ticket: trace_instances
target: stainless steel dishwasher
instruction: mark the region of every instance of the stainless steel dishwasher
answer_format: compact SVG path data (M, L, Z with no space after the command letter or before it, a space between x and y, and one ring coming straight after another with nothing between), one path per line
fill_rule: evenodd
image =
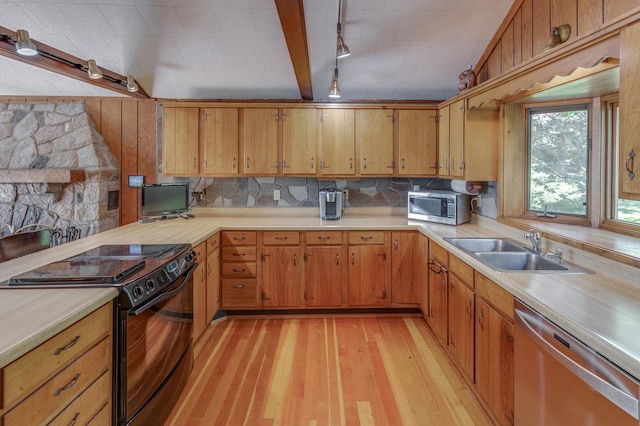
M626 373L538 313L520 301L515 299L515 420L516 426L537 425L551 426L558 425L604 425L608 426L639 425L639 406L640 382Z

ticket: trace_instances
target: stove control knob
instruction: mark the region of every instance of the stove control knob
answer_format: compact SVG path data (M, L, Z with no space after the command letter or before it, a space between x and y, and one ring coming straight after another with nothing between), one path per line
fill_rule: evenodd
M152 280L150 279L146 281L145 284L146 289L150 292L153 292L155 288L155 282Z
M189 262L193 261L197 256L195 252L196 251L190 251L186 256L186 260Z
M138 299L142 297L144 295L144 291L143 287L139 285L135 285L132 289L132 293L134 297L134 299Z

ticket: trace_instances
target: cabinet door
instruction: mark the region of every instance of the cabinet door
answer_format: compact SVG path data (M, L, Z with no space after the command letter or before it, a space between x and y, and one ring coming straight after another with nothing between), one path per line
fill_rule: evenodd
M234 175L238 173L238 108L203 108L201 111L202 122L201 127L201 141L203 160L203 171L205 175Z
M418 304L420 295L419 288L420 267L421 262L418 240L419 232L392 232L392 250L391 265L392 269L391 288L391 304Z
M207 269L206 310L207 316L206 314L207 321L211 321L215 316L219 309L220 305L220 252L219 247L207 252Z
M355 175L355 168L354 164L355 154L355 111L352 109L327 109L319 111L321 125L320 136L320 175L324 176L333 175Z
M305 288L304 297L306 306L342 306L342 297L343 267L345 260L342 246L335 247L306 247L304 255L305 269Z
M474 328L475 296L474 292L468 287L454 274L449 274L449 348L456 362L464 374L472 381L474 376Z
M199 112L198 108L163 107L163 128L162 132L163 148L162 156L163 158L163 174L170 176L193 176L199 174L199 150L198 146L199 134Z
M282 173L285 175L316 175L318 130L317 111L311 108L303 109L283 109L282 114Z
M429 260L428 255L428 246L429 242L428 237L420 233L419 240L420 262L419 268L420 270L419 285L420 293L420 308L423 313L423 317L426 319L428 315L428 289L429 271L428 264Z
M429 267L429 310L428 321L432 329L443 345L447 346L448 330L448 305L447 301L448 293L448 273L446 269L435 260L431 260Z
M261 295L262 301L264 307L295 307L300 305L300 291L299 280L300 282L299 255L300 251L299 247L291 247L271 246L262 248L262 291Z
M438 160L437 151L438 145L436 116L438 112L431 110L398 110L397 114L398 154L398 174L401 176L418 176L425 175L432 176L438 174L437 164Z
M244 108L242 111L242 130L241 134L242 158L242 172L246 175L273 175L277 174L279 170L278 155L278 109L274 108Z
M392 175L394 170L393 157L393 128L395 118L392 110L378 109L362 109L356 111L356 147L358 151L359 167L359 171L360 175Z
M465 169L464 146L465 107L465 100L460 100L450 105L449 142L449 175L453 178L459 178L464 177Z
M349 246L349 267L348 298L349 305L354 306L386 306L387 293L386 291L387 259L385 246L377 245Z
M207 325L206 310L206 299L207 273L206 262L200 262L193 274L193 338L194 342L197 341L204 331ZM194 248L198 259L206 259L206 242L203 242Z
M513 324L481 298L476 301L476 347L475 364L476 368L475 375L477 391L501 425L513 425L514 418L513 413L514 393Z
M621 31L620 50L620 79L619 102L620 106L619 155L619 174L620 198L626 198L640 201L640 122L637 117L640 112L640 81L637 77L640 66L640 53L637 48L640 38L640 23L625 28Z
M439 110L438 128L438 174L442 177L447 177L450 175L449 168L449 147L450 133L449 129L450 125L450 107L446 106Z

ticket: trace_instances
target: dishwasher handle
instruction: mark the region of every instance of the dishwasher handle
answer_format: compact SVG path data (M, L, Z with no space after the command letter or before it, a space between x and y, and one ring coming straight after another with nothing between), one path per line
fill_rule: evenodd
M581 343L570 337L558 336L558 333L565 334L561 329L535 312L529 312L516 308L516 326L520 327L531 339L564 367L584 382L591 388L606 398L635 419L639 420L639 402L637 394L635 396L625 389L623 384L618 380L601 368L602 377L587 369L563 353L555 347L541 334L536 330L535 326L542 326L553 336L565 346L570 345L566 340L571 340L571 346L579 345L585 351L590 350ZM572 350L578 359L580 354ZM604 359L596 362L607 363Z

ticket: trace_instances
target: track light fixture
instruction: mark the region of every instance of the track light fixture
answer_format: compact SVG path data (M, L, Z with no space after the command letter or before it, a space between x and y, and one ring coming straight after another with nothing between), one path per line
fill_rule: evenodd
M100 79L104 76L102 72L98 67L94 59L89 59L87 62L87 70L88 74L91 79Z
M132 75L128 75L126 84L128 92L137 92L139 89L139 87Z
M334 70L334 75L332 83L329 94L328 95L329 98L341 98L340 91L338 84L338 70L337 66Z
M38 51L35 45L31 40L29 34L27 30L20 29L16 31L17 37L15 47L18 54L25 56L34 56L38 54Z
M342 4L342 0L339 0L338 12L337 35L337 57L342 58L347 57L351 55L351 53L343 38L341 34L342 24L341 26Z

